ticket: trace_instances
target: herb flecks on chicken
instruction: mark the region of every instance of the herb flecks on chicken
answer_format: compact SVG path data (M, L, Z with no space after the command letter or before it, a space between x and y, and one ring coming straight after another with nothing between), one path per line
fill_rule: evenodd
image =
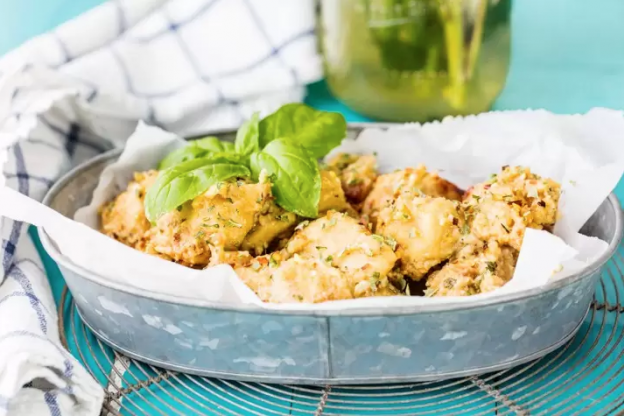
M315 303L333 300L349 299L374 296L389 296L402 294L387 279L396 261L396 257L391 246L383 241L379 241L368 229L346 214L330 211L327 215L300 227L295 233L284 250L256 258L247 264L235 269L243 281L258 294L261 299L268 302L298 302Z
M466 296L489 292L502 286L510 280L513 275L517 258L517 251L511 247L501 245L494 240L485 241L469 236L461 240L463 245L448 261L441 269L431 273L426 281L427 289L425 295L430 297L449 296Z
M270 193L270 183L253 184L242 181L221 182L210 188L207 192L173 211L162 216L148 233L148 247L154 251L168 256L177 262L194 267L204 267L208 264L211 254L211 247L223 248L227 250L238 250L249 233L253 229Z
M385 207L389 205L400 196L415 197L425 196L445 198L451 200L461 200L462 192L458 187L433 172L429 172L422 164L415 168L407 168L391 173L380 175L377 179L371 191L365 200L362 207L362 213L371 223L376 224L378 213Z
M429 270L450 257L456 249L461 236L461 230L464 221L457 209L456 202L443 198L421 197L414 197L407 195L401 195L392 203L380 211L377 220L376 232L386 238L396 242L396 252L399 258L400 271L415 280L419 280L426 275Z
M101 232L131 247L141 250L145 249L146 241L146 234L149 230L151 226L145 215L144 206L145 196L148 188L153 184L157 177L158 172L154 170L134 174L134 180L129 183L127 190L119 195L113 200L101 207L100 212L102 225Z
M158 171L138 172L126 191L101 208L102 232L134 248L189 267L202 268L222 264L230 265L244 282L264 301L275 303L313 303L376 296L410 295L408 281L420 281L426 285L425 297L468 296L492 291L503 286L512 278L526 228L551 230L557 218L560 185L552 180L542 178L521 167L504 167L500 173L462 193L458 187L422 166L378 175L375 156L340 154L319 170L318 218L304 218L281 207L277 202L270 176L265 175L257 181L247 178L234 178L217 183L200 195L161 216L153 225L149 223L143 209L145 195L156 179Z
M551 179L543 178L533 173L526 167L506 167L498 174L494 175L488 180L473 187L466 192L461 206L466 222L462 230L463 236L460 244L462 248L438 271L433 272L427 279L428 296L464 296L488 292L501 287L512 278L526 228L551 231L557 219L557 209L560 196L560 185Z
M388 288L387 276L392 270L396 262L397 257L391 244L379 239L366 227L359 224L357 220L342 213L330 211L327 215L312 222L295 233L286 247L288 253L321 259L349 275L354 283L354 296L358 297L374 293L380 288Z
M476 185L467 191L463 199L463 206L471 233L483 240L494 239L502 244L509 245L517 250L521 247L525 229L529 228L551 230L557 220L557 209L561 191L559 184L550 179L546 179L532 173L528 168L518 167L504 167L501 172L483 183Z
M377 167L377 161L375 155L354 155L342 153L329 160L328 164L328 168L334 171L339 175L342 187L348 201L353 204L360 204L369 194L378 176Z

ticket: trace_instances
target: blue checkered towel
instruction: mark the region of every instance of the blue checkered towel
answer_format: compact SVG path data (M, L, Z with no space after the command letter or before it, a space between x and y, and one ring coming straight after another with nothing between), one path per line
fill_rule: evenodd
M107 149L122 145L140 119L180 134L202 133L209 129L237 126L254 111L269 112L286 102L302 100L305 84L317 80L321 73L315 42L313 0L127 0L107 3L50 33L35 39L0 60L0 182L40 201L54 181L71 167ZM103 390L68 352L60 346L55 307L41 262L26 232L27 225L0 217L0 415L99 415Z

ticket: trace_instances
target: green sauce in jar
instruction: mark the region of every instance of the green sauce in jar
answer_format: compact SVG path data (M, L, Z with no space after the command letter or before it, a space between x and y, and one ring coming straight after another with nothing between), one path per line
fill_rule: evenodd
M426 121L450 115L465 115L487 111L504 86L508 70L510 57L510 22L511 0L321 0L319 19L320 44L323 55L326 79L330 88L336 97L355 110L369 117L390 121Z

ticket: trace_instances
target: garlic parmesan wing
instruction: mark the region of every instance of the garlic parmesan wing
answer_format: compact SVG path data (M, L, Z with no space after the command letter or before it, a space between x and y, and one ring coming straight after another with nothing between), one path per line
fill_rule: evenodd
M402 195L409 197L422 196L440 197L452 200L460 200L462 195L461 190L453 184L440 177L435 173L427 171L425 167L421 165L416 168L409 168L386 174L380 175L377 179L372 190L365 200L362 207L362 214L375 225L380 210L389 205L397 198Z
M443 198L413 197L402 195L392 204L382 209L378 217L376 232L386 238L396 242L396 253L399 258L401 272L415 280L420 280L433 267L449 258L456 249L461 236L462 219L456 208L457 203Z

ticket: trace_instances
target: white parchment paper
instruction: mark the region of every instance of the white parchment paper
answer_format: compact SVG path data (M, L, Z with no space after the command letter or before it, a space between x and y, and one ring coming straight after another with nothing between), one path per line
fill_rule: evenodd
M140 124L129 140L120 159L105 169L90 205L79 210L72 221L36 202L5 188L0 191L0 197L15 208L0 213L44 227L62 253L76 265L113 281L147 291L201 300L219 301L234 304L255 304L268 309L315 310L358 309L454 302L466 302L534 288L579 272L608 249L607 242L577 233L581 227L616 186L624 170L624 114L613 110L596 109L584 115L555 115L545 111L521 111L489 113L463 118L449 118L437 123L403 125L384 130L372 128L363 131L356 140L346 140L334 152L377 153L380 172L387 172L421 163L464 188L483 180L506 164L529 166L535 173L553 178L561 183L563 192L559 207L561 217L553 233L530 229L526 232L513 279L504 287L489 293L466 297L427 298L421 297L385 297L326 302L321 304L268 304L261 302L227 265L196 271L131 249L99 233L98 207L124 190L135 172L154 168L167 153L184 145L183 139L158 128Z

